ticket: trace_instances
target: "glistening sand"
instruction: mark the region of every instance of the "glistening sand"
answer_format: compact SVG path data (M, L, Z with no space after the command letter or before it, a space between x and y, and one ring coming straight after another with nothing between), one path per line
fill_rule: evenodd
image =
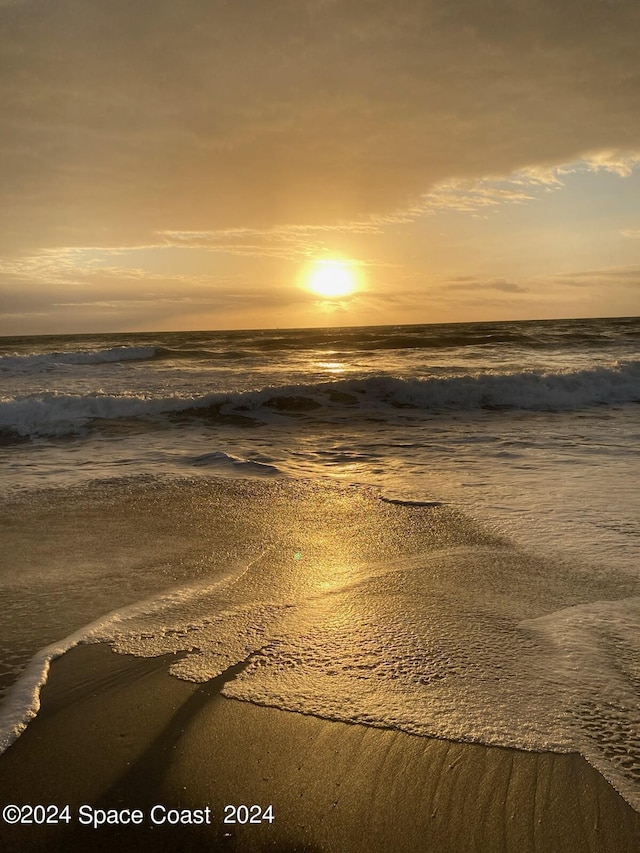
M534 853L635 853L640 843L640 818L580 756L526 752L408 735L396 731L339 723L222 698L217 692L221 681L198 686L166 675L166 661L116 655L102 645L75 648L53 665L52 677L44 689L42 713L0 761L0 799L4 802L48 802L72 804L92 803L101 808L139 807L146 812L155 803L178 808L211 806L214 817L211 827L153 827L148 819L136 828L40 827L1 828L3 848L8 853L44 851L282 851L377 853L381 851L437 851L441 853ZM226 803L273 804L275 821L255 826L232 826L221 823Z

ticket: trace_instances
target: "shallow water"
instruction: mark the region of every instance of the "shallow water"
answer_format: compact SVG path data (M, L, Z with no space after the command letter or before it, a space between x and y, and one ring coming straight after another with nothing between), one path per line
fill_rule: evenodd
M224 688L225 695L294 711L428 735L529 749L582 752L634 806L640 805L640 718L636 698L639 672L640 582L628 573L540 559L489 533L450 507L383 502L373 490L302 481L193 480L115 481L19 498L12 507L23 521L14 525L12 553L22 556L7 584L13 605L3 607L11 636L30 623L33 635L24 638L22 666L43 640L42 629L61 637L32 663L29 675L6 699L4 737L7 743L23 722L25 707L37 708L37 691L51 656L80 641L111 641L117 650L144 656L174 653L173 675L197 681L210 680L238 662L249 662L244 672ZM32 524L47 523L36 544Z
M83 638L113 640L121 650L143 655L176 652L175 675L210 678L242 659L250 662L243 674L224 689L228 695L298 711L427 734L534 749L579 750L638 808L640 783L639 744L640 627L638 405L640 398L640 324L637 319L365 329L4 340L0 359L1 515L4 560L0 569L0 603L4 628L0 686L8 687L45 645L3 706L6 741L35 709L49 658ZM403 505L403 501L445 504L428 507Z

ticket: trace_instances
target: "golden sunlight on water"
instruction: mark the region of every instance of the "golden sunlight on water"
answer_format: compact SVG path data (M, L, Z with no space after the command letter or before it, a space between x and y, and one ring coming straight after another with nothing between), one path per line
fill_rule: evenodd
M320 362L316 362L316 366L322 369L328 373L335 375L341 374L346 372L346 367L344 363L336 361L322 361Z

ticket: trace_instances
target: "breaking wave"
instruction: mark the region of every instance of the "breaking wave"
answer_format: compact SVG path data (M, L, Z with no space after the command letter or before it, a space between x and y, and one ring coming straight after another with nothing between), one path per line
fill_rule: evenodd
M397 417L402 409L406 415L412 414L483 410L573 411L598 406L640 403L640 361L626 361L609 367L561 372L532 371L508 373L467 374L433 378L406 380L384 375L313 384L272 387L240 392L216 392L198 396L143 396L134 394L110 395L105 393L73 394L48 392L0 400L0 433L4 440L82 433L90 426L98 427L100 422L124 419L191 418L234 418L238 421L263 421L281 418L350 417Z

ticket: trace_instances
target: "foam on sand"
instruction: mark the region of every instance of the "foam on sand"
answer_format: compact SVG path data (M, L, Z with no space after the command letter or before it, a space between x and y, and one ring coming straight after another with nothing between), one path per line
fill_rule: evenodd
M222 689L225 696L291 711L414 734L532 750L580 751L633 806L640 808L637 690L640 649L640 584L632 575L537 559L482 531L450 507L387 503L370 490L270 479L127 484L95 486L96 493L112 495L103 508L137 531L146 514L158 519L156 548L186 548L198 531L199 546L226 555L239 537L254 559L232 563L221 573L220 560L211 563L211 574L104 617L71 639L111 642L118 651L144 657L170 656L171 674L202 684L243 663L247 667ZM32 678L30 714L35 710L35 690L44 677ZM79 508L90 495L90 490L80 490Z

